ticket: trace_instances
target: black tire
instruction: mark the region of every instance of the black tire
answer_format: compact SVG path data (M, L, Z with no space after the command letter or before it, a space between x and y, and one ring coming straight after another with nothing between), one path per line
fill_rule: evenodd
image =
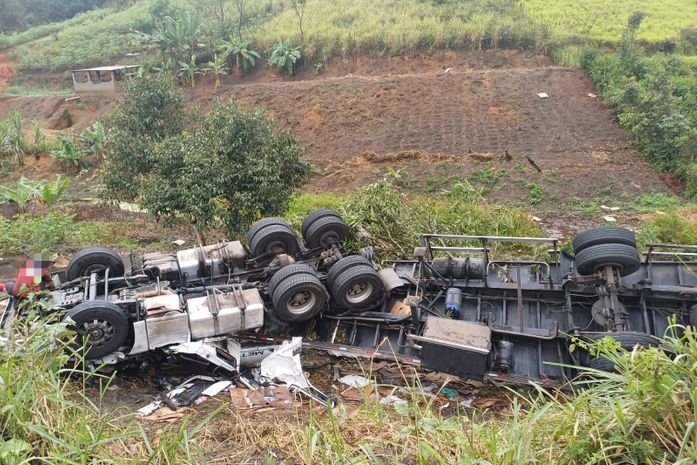
M90 340L87 345L86 359L101 358L114 352L125 343L129 336L130 326L127 316L121 308L111 302L93 301L87 301L77 305L67 312L66 317L70 317L75 323L74 329L78 334L78 343L82 344L86 331ZM96 337L96 342L90 341Z
M590 359L590 367L596 370L607 372L615 372L616 368L615 364L610 360L606 358L602 357L595 357Z
M636 248L625 244L600 244L585 249L578 253L575 258L575 264L577 272L582 276L591 275L598 269L608 265L620 268L620 276L626 276L633 273L639 269L641 263L641 259Z
M288 223L282 219L277 217L267 217L269 218L264 218L256 222L252 225L247 233L246 238L246 243L251 246L251 243L254 237L259 231L268 226L284 226L288 228L288 230L292 231L292 229Z
M593 335L591 338L594 342L608 336L618 341L622 349L629 351L633 350L635 346L648 347L658 347L659 343L654 337L646 333L629 331L622 332L610 332ZM616 371L616 366L612 361L604 357L593 357L590 361L590 367L601 371L612 372Z
M348 238L350 234L350 230L346 224L341 218L333 216L326 216L316 220L308 227L303 236L305 243L308 248L313 249L333 244L340 244Z
M352 267L360 265L366 265L372 267L372 263L365 257L361 255L351 255L342 258L333 265L329 270L326 276L326 285L327 289L332 289L335 279L345 270Z
M94 247L81 250L72 257L66 269L66 277L68 281L87 276L96 271L100 276L104 276L104 271L108 268L110 269L109 274L110 277L122 277L125 273L125 266L120 256L112 250L100 247Z
M253 257L257 257L266 254L272 254L285 253L292 256L296 255L299 249L299 245L298 240L289 227L281 225L269 225L256 232L249 246Z
M634 232L624 228L614 227L603 227L588 230L582 232L575 237L573 241L573 249L575 254L595 245L606 244L624 244L635 248L637 247L636 238Z
M269 295L272 295L276 287L287 278L300 274L309 274L313 276L316 276L315 270L311 267L305 264L300 263L298 264L293 264L283 267L272 276L268 284L268 291Z
M327 217L335 217L341 219L340 214L336 211L332 209L319 209L310 213L304 220L301 227L301 232L304 237L309 226L316 220L320 218Z
M331 288L331 293L333 305L333 309L339 312L352 310L366 310L374 306L379 299L384 295L385 290L379 275L371 266L363 265L358 265L346 269L336 277Z
M273 309L275 316L281 320L290 323L294 323L306 321L314 317L326 307L328 297L326 290L317 277L306 273L302 273L289 277L276 286L272 295Z

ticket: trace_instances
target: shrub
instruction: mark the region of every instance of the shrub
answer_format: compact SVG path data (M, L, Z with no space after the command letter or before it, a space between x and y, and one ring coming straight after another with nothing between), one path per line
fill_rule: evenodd
M60 164L66 167L77 171L88 168L89 164L84 160L85 152L77 144L73 138L60 133L59 138L54 147L50 151L51 156Z
M266 52L269 56L268 60L268 64L277 68L279 72L284 73L284 72L291 76L295 75L296 68L302 56L301 53L301 46L295 46L290 39L275 44Z
M13 110L7 119L0 122L0 154L10 157L17 165L22 166L24 163L24 156L30 149L29 145L25 139L23 133L23 129L24 121L22 116L18 111Z
M154 165L153 146L170 136L181 133L189 119L189 114L185 111L183 96L177 89L173 79L162 76L153 77L145 75L135 77L124 81L124 93L105 122L108 129L105 145L105 157L101 173L105 191L104 195L106 199L133 200L138 196L139 176L150 171Z
M46 206L51 207L55 205L66 193L71 182L71 178L64 178L57 176L55 182L49 182L44 180L36 181L30 181L23 177L18 181L15 188L0 185L0 203L6 202L16 204L23 211L31 201L35 201Z
M272 122L262 110L243 110L234 102L226 103L216 102L210 114L206 116L201 125L192 131L168 138L154 147L155 162L152 172L143 173L139 191L143 206L156 215L171 218L184 218L201 231L211 226L225 225L232 234L240 234L255 220L262 216L279 214L286 210L291 193L302 181L309 170L309 166L299 160L304 150L290 132L275 130Z

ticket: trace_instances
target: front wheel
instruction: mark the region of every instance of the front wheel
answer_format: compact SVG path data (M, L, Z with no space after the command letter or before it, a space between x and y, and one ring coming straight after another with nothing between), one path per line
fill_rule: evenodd
M112 353L125 344L129 334L129 323L128 318L122 309L113 303L97 301L88 301L77 305L70 310L66 316L73 320L75 324L70 327L78 333L78 344L84 344L87 350L86 359L94 359L103 357Z

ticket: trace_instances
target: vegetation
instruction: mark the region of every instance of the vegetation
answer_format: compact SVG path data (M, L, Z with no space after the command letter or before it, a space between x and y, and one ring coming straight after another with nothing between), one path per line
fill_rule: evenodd
M50 207L54 206L66 193L71 182L71 178L64 178L57 176L55 182L49 182L44 180L36 181L29 181L23 177L18 181L14 189L0 184L0 203L13 203L17 205L20 210L24 210L30 202L35 201L36 203Z
M286 73L290 76L294 76L297 67L302 57L301 52L302 46L296 46L289 40L275 44L267 50L269 66L276 67L279 72Z
M83 11L98 7L105 3L105 0L26 0L22 1L16 0L0 0L0 10L4 12L0 19L0 33L4 33L25 30L33 26L60 21L70 18Z
M171 83L163 79L138 78L126 84L124 97L115 110L110 122L108 154L103 173L108 195L138 201L152 214L171 219L182 218L200 231L217 226L226 226L232 234L240 234L255 220L262 216L282 213L286 208L290 195L308 173L309 167L299 160L303 150L293 135L286 131L277 131L272 122L262 110L243 110L234 102L227 104L216 102L209 115L191 115L187 126L182 97Z

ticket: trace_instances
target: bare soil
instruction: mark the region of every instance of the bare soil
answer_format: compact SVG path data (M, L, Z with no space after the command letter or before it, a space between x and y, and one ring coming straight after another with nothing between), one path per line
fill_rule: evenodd
M244 106L263 106L281 127L292 130L307 147L307 158L325 174L314 176L305 188L306 192L348 192L384 177L389 170L399 173L400 182L415 192L434 193L464 179L487 192L492 201L523 206L554 217L564 214L567 206L579 200L634 196L653 191L674 193L682 188L674 178L659 177L632 147L626 133L617 123L583 71L555 66L544 56L526 55L513 51L490 51L466 53L444 51L426 56L380 58L338 59L327 62L318 76L308 64L292 79L260 66L244 77L233 71L216 90L211 77L204 77L194 89L183 87L190 105L208 110L215 99L238 99ZM14 108L52 130L64 126L67 113L71 129L78 131L110 111L116 95L81 95L79 100L66 101L66 96L0 97L0 118ZM539 198L530 198L535 189ZM550 96L539 98L540 91Z

